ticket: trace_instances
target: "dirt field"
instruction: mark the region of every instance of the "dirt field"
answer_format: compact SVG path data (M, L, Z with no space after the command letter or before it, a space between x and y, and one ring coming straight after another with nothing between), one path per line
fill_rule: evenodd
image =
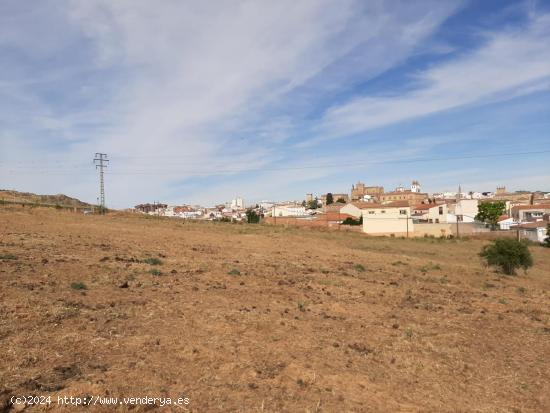
M188 405L167 407L91 406L85 411L302 412L550 412L550 249L531 247L536 266L518 277L502 276L483 266L477 255L484 241L411 240L370 238L354 233L323 232L271 226L197 223L123 215L87 216L53 210L5 207L0 208L0 411L18 411L22 406L9 407L5 401L12 395L52 395L51 411L59 410L57 396L160 397L188 397ZM48 410L48 406L29 406L25 412ZM68 408L63 411L84 411L84 408Z

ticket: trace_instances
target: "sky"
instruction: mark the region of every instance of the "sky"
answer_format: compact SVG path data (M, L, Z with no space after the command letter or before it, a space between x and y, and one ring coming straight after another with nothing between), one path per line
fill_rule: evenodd
M383 0L175 1L113 0L0 0L0 188L47 194L63 193L95 204L99 193L99 176L92 160L96 152L106 153L110 161L105 173L106 206L121 209L145 202L212 205L240 196L249 204L263 200L303 200L306 193L349 192L355 182L384 186L387 191L419 179L424 192L453 191L460 185L464 191L494 191L497 185L506 185L508 190L550 190L550 1Z

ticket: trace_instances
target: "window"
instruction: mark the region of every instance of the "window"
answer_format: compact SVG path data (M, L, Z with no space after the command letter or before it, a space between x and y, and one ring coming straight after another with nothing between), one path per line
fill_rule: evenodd
M439 215L443 215L443 208L441 205L439 208Z
M407 211L402 209L402 210L399 211L400 215L407 215Z
M372 211L368 211L368 214L373 214L376 212Z
M385 210L381 210L380 213L384 214L386 211Z
M440 222L439 219L435 219L435 223L439 223Z

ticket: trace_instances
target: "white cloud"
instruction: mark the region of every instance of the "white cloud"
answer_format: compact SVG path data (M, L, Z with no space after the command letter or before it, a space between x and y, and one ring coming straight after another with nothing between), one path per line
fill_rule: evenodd
M327 111L320 129L325 138L347 135L463 106L507 99L529 93L550 88L550 14L531 18L526 27L486 35L485 45L474 51L440 64L418 74L414 79L418 87L413 91L396 96L374 97L359 97L339 106L334 106Z
M9 92L12 99L0 107L19 139L43 143L39 149L16 153L17 147L10 147L11 156L37 162L45 152L85 164L97 150L113 156L111 180L107 183L111 205L124 206L146 199L163 197L175 184L193 175L187 171L194 168L202 170L221 165L245 167L267 165L286 156L275 148L292 133L293 119L270 112L270 107L282 107L293 102L292 92L299 88L309 88L308 96L312 99L328 90L376 75L404 59L456 9L458 2L427 0L413 5L403 1L306 0L302 1L251 2L131 1L68 1L68 8L51 3L35 14L23 3L14 2L3 18L0 45L17 52L7 57L11 69L9 78L0 77L0 94ZM165 157L180 157L166 174L135 175L116 175L114 171L160 170L167 162ZM41 191L48 178L45 174L25 181L25 189ZM60 176L56 184L60 191L77 178L73 174L69 180ZM89 200L95 200L96 187L78 190ZM30 67L21 62L19 51L35 59ZM254 134L257 124L258 138L236 138L244 133ZM10 175L9 186L18 186L18 177ZM214 187L208 197L218 196ZM24 66L26 72L20 76L18 69ZM17 99L17 112L10 104ZM7 178L1 177L0 184L6 185Z

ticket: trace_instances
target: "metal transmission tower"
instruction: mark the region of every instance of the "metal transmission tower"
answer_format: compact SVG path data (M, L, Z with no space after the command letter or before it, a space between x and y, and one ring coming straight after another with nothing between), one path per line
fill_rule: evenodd
M101 153L96 153L95 156L94 161L96 168L99 168L100 172L100 204L101 214L105 213L105 202L104 179L104 168L106 168L109 161L107 158L107 154Z

